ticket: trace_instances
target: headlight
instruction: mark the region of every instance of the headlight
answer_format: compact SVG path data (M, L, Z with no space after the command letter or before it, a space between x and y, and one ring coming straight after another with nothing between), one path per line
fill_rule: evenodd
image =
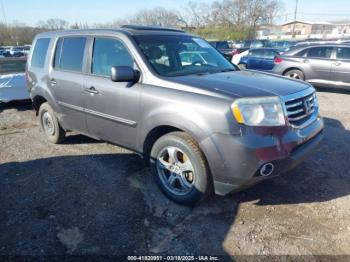
M277 97L265 97L263 98L247 98L237 99L231 106L233 114L237 122L243 124L250 126L281 126L285 125L285 119L280 99Z

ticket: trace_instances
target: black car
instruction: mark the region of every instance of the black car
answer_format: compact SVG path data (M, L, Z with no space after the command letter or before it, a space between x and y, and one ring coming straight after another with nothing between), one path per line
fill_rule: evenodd
M209 43L215 48L228 59L231 60L233 55L233 48L230 48L228 41L210 41Z

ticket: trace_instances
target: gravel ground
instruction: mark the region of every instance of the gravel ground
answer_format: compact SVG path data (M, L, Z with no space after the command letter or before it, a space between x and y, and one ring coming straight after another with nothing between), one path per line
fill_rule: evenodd
M141 160L134 154L124 149L71 133L63 145L53 145L46 142L30 105L13 104L0 108L0 255L60 255L64 254L125 255L163 254L182 255L190 254L199 255L254 255L258 254L279 255L350 255L350 165L349 161L350 127L350 94L319 92L321 112L325 119L325 139L316 153L302 165L285 175L265 182L243 192L225 197L215 196L194 208L181 207L171 202L162 195L151 178L149 169L144 167Z

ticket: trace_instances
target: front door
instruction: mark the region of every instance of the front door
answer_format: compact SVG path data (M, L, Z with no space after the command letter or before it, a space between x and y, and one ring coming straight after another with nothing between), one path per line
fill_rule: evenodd
M55 62L47 80L47 84L54 96L60 108L60 119L65 128L78 131L82 133L86 133L86 123L84 110L84 106L83 83L84 79L83 74L85 49L87 38L85 37L65 37L63 38L59 38L56 45L55 58Z
M329 81L332 75L330 74L333 61L332 57L333 47L331 46L320 46L318 47L313 47L308 50L306 56L302 62L304 63L306 68L308 68L306 75L306 80L314 81L320 80L324 80Z
M336 51L336 61L332 64L332 68L331 72L333 81L340 86L346 87L350 87L350 47L338 47Z
M93 42L91 65L90 74L85 75L84 83L84 87L86 106L85 112L86 112L87 125L89 134L101 139L127 147L131 148L135 148L137 134L136 128L139 118L139 101L142 84L137 83L133 84L126 82L112 82L110 78L111 66L124 66L135 67L134 59L121 40L116 38L96 37Z

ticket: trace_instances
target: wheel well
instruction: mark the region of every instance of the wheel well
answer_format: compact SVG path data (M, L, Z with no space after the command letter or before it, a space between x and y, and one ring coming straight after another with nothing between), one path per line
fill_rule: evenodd
M289 71L293 70L297 70L301 71L304 75L305 76L304 72L302 71L304 70L300 70L302 69L295 67L291 67L293 68L289 68L283 71L282 75L284 75Z
M44 97L40 96L35 96L33 100L33 106L36 111L37 115L38 114L40 107L43 103L47 102L47 101Z
M158 139L166 134L177 131L181 131L184 132L184 131L178 128L171 126L163 125L165 126L160 126L156 127L149 132L144 142L143 149L143 157L146 163L148 164L151 151L154 144Z

